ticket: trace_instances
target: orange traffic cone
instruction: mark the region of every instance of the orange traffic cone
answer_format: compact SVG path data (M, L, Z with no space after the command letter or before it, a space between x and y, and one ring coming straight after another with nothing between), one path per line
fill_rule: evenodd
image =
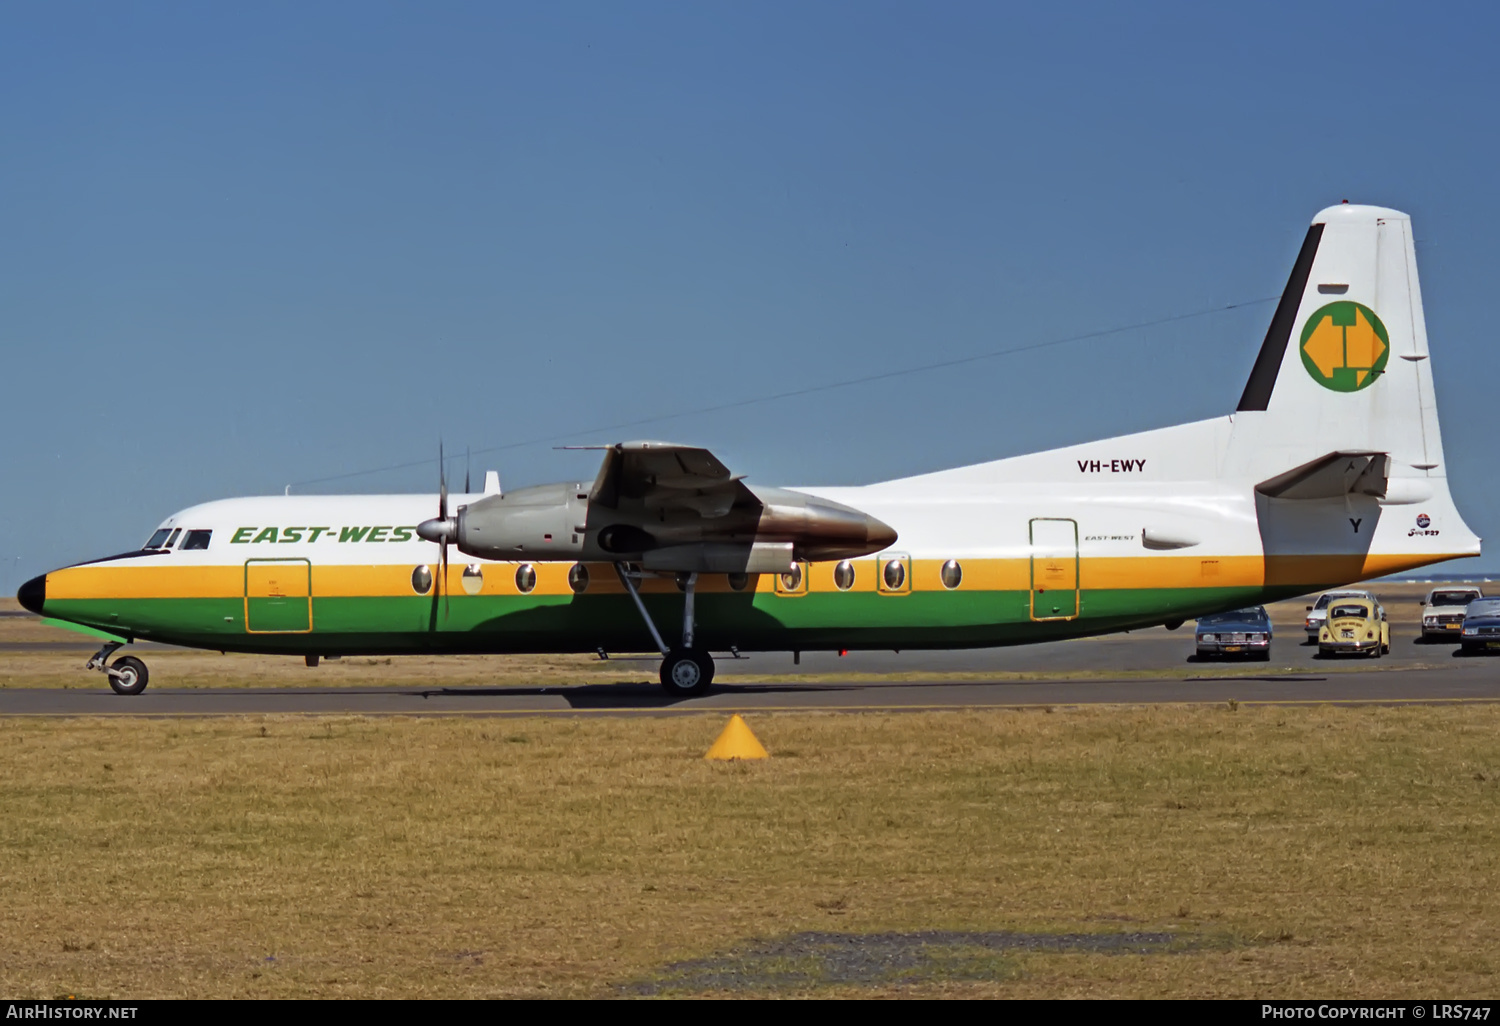
M713 745L704 757L710 760L759 759L769 758L769 754L759 741L739 714L734 714Z

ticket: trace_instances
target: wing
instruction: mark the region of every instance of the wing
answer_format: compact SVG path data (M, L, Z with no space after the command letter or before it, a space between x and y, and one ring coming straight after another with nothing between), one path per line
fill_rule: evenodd
M656 441L638 441L615 444L609 447L589 496L590 504L610 509L618 508L622 500L640 501L652 509L691 509L707 519L725 516L736 506L759 507L760 501L741 481L742 475L735 475L707 449Z

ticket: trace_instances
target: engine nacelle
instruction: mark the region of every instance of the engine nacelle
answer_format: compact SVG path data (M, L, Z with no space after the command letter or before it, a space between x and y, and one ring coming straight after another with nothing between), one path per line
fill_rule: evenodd
M795 560L821 561L854 558L879 551L895 542L896 532L880 521L852 507L791 490L741 487L732 504L716 493L656 494L644 500L616 502L612 507L592 502L587 487L576 482L532 486L479 499L459 508L454 518L423 522L417 532L428 541L448 540L466 555L495 560L632 561L650 570L721 573L786 573Z
M461 507L457 510L455 543L461 552L478 557L501 560L552 560L577 559L583 554L587 525L587 492L578 483L559 483L518 489L501 495L490 496Z

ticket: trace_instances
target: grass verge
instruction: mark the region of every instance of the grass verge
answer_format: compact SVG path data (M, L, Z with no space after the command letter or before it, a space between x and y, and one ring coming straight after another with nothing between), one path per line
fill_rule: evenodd
M1291 708L1217 707L846 715L774 714L750 719L773 758L761 763L704 763L721 717L497 720L285 717L177 721L0 719L0 991L10 995L468 997L702 992L1014 996L1405 997L1494 992L1500 901L1489 884L1500 870L1500 707ZM1115 933L1172 938L1149 951L1060 940ZM909 944L859 938L927 936L936 930L965 936L912 962ZM827 944L854 944L858 975L829 974ZM1060 937L1057 942L994 948L974 936ZM843 937L806 951L799 937ZM707 959L721 975L687 972ZM723 984L722 969L752 985Z

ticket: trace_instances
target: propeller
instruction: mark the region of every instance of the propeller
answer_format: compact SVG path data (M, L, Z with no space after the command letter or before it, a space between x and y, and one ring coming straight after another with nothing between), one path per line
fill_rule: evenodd
M448 516L448 494L446 482L446 467L442 443L440 439L439 452L440 486L438 513L436 518L421 522L417 527L418 536L426 540L440 544L440 572L438 578L438 588L433 600L433 615L435 620L437 600L439 595L443 596L444 614L446 619L449 609L447 580L448 576L448 546L457 534L456 519Z

